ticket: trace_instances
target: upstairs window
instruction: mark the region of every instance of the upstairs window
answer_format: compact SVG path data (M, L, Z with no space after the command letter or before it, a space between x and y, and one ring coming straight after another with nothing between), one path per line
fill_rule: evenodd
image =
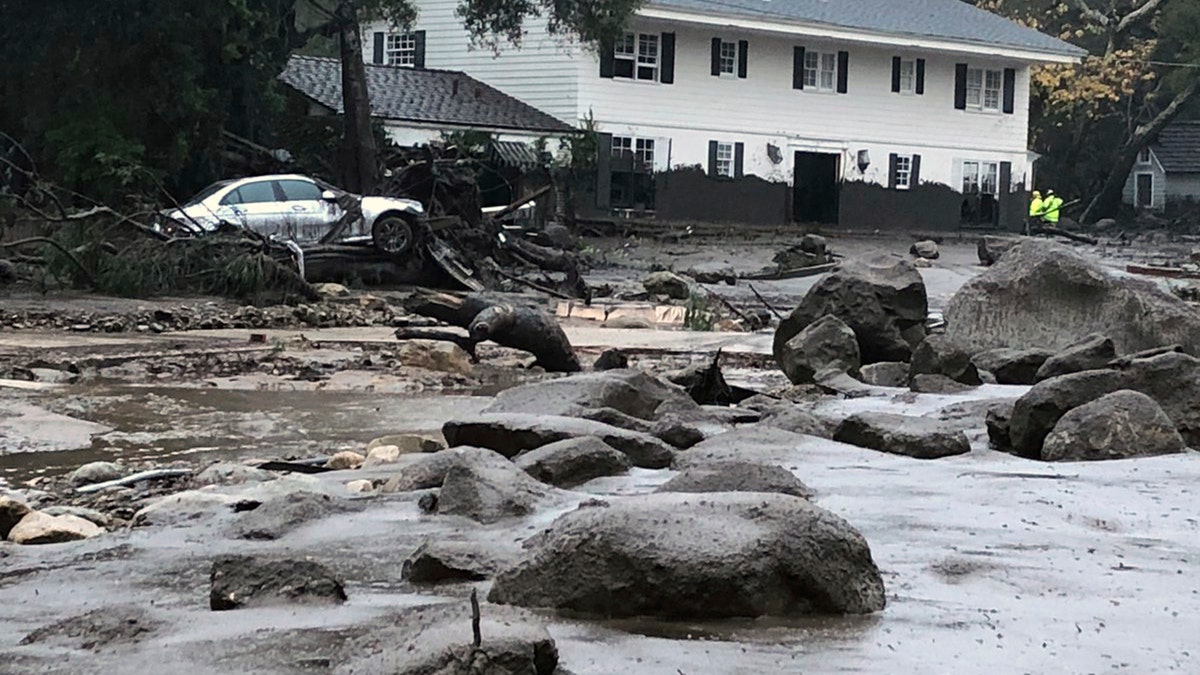
M416 64L417 42L415 34L411 33L390 33L386 36L385 51L385 65L395 66L414 67Z
M1149 148L1144 148L1139 151L1138 158L1138 162L1142 164L1147 164L1151 161Z
M999 112L1003 87L1003 72L998 70L971 68L967 70L966 87L966 107L978 110Z
M723 75L727 74L732 75L737 74L737 43L723 41L720 43L719 62L719 72Z
M916 87L916 64L915 60L901 60L899 70L899 93L910 94L915 93Z
M808 50L805 54L805 88L811 88L820 91L834 92L837 80L838 66L838 56L834 53L822 53Z
M659 81L659 35L627 33L614 43L614 77L651 81Z

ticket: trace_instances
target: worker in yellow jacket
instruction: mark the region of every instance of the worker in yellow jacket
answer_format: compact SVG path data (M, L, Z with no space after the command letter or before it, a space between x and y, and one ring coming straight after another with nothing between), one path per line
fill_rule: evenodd
M1065 201L1052 190L1048 190L1046 198L1043 203L1044 221L1051 226L1057 226L1061 215L1061 210Z

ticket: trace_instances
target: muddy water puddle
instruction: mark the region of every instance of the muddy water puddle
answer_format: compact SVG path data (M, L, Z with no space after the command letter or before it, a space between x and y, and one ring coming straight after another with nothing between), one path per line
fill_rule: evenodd
M370 440L384 434L437 431L448 417L477 413L490 399L475 395L440 395L402 396L391 393L269 390L113 385L70 388L34 396L0 398L0 419L7 433L0 439L0 481L15 484L35 476L64 473L86 462L101 460L164 464L179 460L197 461L316 457L344 450L361 451ZM49 436L70 439L65 447L42 444Z

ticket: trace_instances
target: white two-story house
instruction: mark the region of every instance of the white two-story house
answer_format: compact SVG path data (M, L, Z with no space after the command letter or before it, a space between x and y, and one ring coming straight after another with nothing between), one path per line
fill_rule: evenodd
M473 47L455 12L458 0L416 0L421 12L412 32L399 34L382 24L364 26L364 58L373 63L458 69L566 122L592 119L608 152L600 155L594 200L597 210L654 210L659 217L737 222L806 222L875 229L900 228L1017 227L1025 209L1025 190L1032 184L1034 155L1028 151L1029 68L1042 63L1074 63L1085 53L1081 49L956 0L650 0L633 18L628 33L614 43L592 50L547 32L545 20L529 22L521 46Z

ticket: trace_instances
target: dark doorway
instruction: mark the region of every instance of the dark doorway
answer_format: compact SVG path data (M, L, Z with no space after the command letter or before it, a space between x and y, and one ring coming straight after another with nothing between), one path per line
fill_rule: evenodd
M840 165L840 155L824 153L796 152L793 197L793 219L797 222L807 222L825 224L837 224L839 211Z
M1143 173L1136 176L1136 203L1138 207L1151 207L1153 203L1153 174Z

